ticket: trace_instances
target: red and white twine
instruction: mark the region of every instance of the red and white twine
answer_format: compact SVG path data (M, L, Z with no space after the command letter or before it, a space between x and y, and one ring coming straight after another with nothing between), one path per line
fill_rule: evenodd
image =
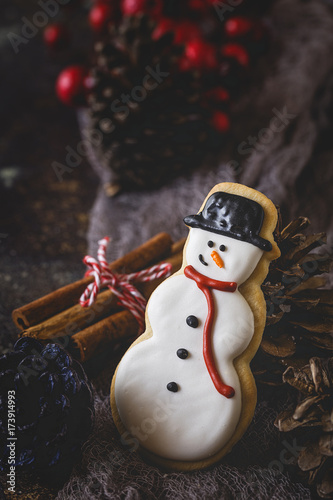
M118 298L121 305L132 313L138 322L141 331L144 331L144 319L146 304L146 300L137 289L133 286L131 282L148 282L166 276L170 275L172 266L168 263L159 264L138 272L127 274L121 274L115 273L110 269L105 256L107 246L111 238L106 237L98 242L99 246L97 254L97 260L90 256L86 256L82 261L87 265L88 269L85 275L94 277L94 282L89 284L80 298L80 305L83 307L89 307L95 302L97 295L102 288L108 287Z

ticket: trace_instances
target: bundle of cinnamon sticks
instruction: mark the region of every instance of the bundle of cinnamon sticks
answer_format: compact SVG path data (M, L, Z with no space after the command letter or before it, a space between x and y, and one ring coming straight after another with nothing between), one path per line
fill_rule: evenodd
M83 309L79 303L79 298L89 284L93 282L93 278L90 276L58 289L24 306L14 310L12 314L13 321L20 330L19 336L29 336L43 341L47 340L60 343L83 363L96 354L100 352L108 345L122 338L136 337L138 330L138 324L132 313L119 307L117 297L109 290L103 291L98 295L94 305ZM160 233L132 251L111 263L109 267L113 272L125 274L136 272L161 262L169 262L172 266L172 273L178 270L182 263L182 252L185 239L174 243L168 233ZM165 278L160 279L135 285L147 300L152 292Z

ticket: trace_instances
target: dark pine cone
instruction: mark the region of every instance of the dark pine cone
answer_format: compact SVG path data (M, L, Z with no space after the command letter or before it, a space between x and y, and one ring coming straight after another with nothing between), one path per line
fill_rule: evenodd
M323 289L327 282L327 274L332 266L333 256L328 252L312 252L326 244L326 233L304 234L304 230L309 226L310 222L306 217L299 217L283 228L281 219L274 235L281 252L281 256L271 263L268 275L262 287L267 305L267 314L266 325L260 347L252 363L252 368L257 382L272 385L282 385L282 375L288 366L299 368L304 367L312 356L324 357L332 355L333 349L332 335L333 329L333 289Z
M191 71L179 72L177 64L183 50L182 46L172 44L173 34L167 33L156 41L151 38L155 23L147 17L138 16L124 19L119 27L114 27L107 39L97 42L95 49L96 53L96 64L93 71L95 86L90 97L90 130L101 132L103 138L96 150L100 162L112 170L113 176L112 182L128 189L135 188L153 188L161 185L176 176L190 171L202 163L203 156L223 142L225 137L210 125L211 112L200 101L202 95L203 77ZM207 75L204 89L208 90L216 85L216 74ZM225 103L218 103L215 110L225 111Z
M75 462L80 456L81 446L91 432L94 412L92 388L81 365L70 357L63 348L56 344L48 344L44 346L33 338L22 338L15 343L14 351L0 357L0 471L7 474L10 462L15 458L16 473L29 473L51 484L65 482ZM14 454L7 446L13 434L16 438ZM10 418L15 418L14 430L11 422Z

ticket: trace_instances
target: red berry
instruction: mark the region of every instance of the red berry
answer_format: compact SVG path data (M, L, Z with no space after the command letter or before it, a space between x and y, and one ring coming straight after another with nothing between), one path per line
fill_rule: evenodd
M215 87L205 92L204 97L211 101L222 102L226 101L230 98L229 92L225 89L221 87Z
M185 47L185 56L188 60L191 68L204 69L214 69L217 67L217 63L216 50L214 46L199 39L195 39L188 42Z
M212 124L217 131L222 132L226 132L229 130L230 126L230 121L228 115L220 111L216 111L213 115L211 120Z
M157 40L169 32L173 32L175 24L171 19L167 18L162 18L158 23L152 33L152 38L153 40Z
M168 18L164 18L160 20L152 34L152 39L156 40L160 38L168 32L173 32L174 36L174 40L173 40L175 44L182 44L187 42L192 39L199 38L201 34L199 27L195 24L189 21L183 21L177 22Z
M175 33L174 43L179 44L185 43L191 40L202 37L201 36L201 32L197 24L194 23L189 21L182 21L176 26Z
M111 22L113 17L114 12L112 6L106 3L98 3L92 7L89 13L89 23L93 30L97 32L100 32L105 30Z
M211 8L212 4L213 6L215 2L216 4L216 0L188 0L188 5L190 9L203 13L207 12L207 10Z
M144 12L145 11L145 7L146 1L144 0L121 0L121 10L124 15L133 15Z
M239 17L230 18L225 22L224 27L226 35L231 38L240 37L248 34L254 26L254 22L247 18L239 16Z
M241 66L248 66L249 64L249 55L247 51L242 45L235 43L226 43L222 48L221 52L223 56L236 59Z
M70 66L64 69L58 76L56 83L56 92L59 99L64 103L68 105L75 106L84 105L86 101L86 97L88 90L88 82L87 84L89 73L86 67L77 65L75 66Z
M163 6L162 0L121 0L121 10L123 15L127 16L141 14L147 14L153 17L158 17L162 14Z
M43 33L43 38L46 45L53 50L60 50L65 48L68 46L69 38L69 33L66 27L63 24L55 23L47 26Z

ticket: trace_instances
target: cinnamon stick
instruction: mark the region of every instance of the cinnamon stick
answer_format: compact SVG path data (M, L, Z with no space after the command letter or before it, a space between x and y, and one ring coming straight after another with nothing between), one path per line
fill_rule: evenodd
M79 303L51 317L40 323L20 332L19 335L24 337L27 336L39 339L49 339L57 336L72 335L80 330L97 321L117 310L117 297L108 290L98 293L95 303L91 306L87 308L83 308Z
M52 317L78 303L80 297L89 283L93 281L93 277L87 277L65 286L54 291L47 295L36 300L13 311L12 316L14 322L20 330L23 330L43 322L47 319ZM172 241L170 235L166 233L160 233L132 251L110 264L110 269L117 272L129 273L138 271L154 263L170 253Z
M62 312L53 316L42 322L27 329L19 334L24 337L27 336L40 339L50 339L55 337L70 336L110 315L120 309L117 305L118 299L111 291L107 290L98 294L94 304L88 308L84 308L79 304L69 308ZM149 282L139 284L138 282L137 287L147 299L152 292L163 280L163 278ZM173 271L178 270L181 264L182 257L181 252L180 252L162 261L171 263Z
M138 332L138 323L132 314L127 310L123 310L106 318L95 324L75 334L71 339L72 349L78 350L79 355L78 359L82 362L85 362L95 355L96 353L101 352L106 348L106 346L119 339L123 339L136 336Z

